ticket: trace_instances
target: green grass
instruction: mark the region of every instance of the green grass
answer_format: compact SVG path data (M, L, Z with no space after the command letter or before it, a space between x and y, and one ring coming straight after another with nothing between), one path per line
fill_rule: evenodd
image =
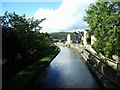
M22 88L26 86L32 79L32 78L36 77L36 75L41 73L49 63L51 60L52 58L53 60L53 56L54 58L56 54L52 54L50 55L45 57L40 60L39 60L31 66L29 67L25 70L21 72L14 77L12 78L8 81L6 81L8 82L4 84L3 87L8 88L18 88L16 89L21 88Z
M53 56L54 58L54 54L47 56L46 57L41 59L40 62L48 61L48 63Z

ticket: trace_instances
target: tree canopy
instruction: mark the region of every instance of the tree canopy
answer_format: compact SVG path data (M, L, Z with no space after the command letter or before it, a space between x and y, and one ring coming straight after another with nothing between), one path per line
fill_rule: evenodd
M95 4L91 4L87 10L86 11L87 15L84 18L84 19L88 24L90 28L91 33L96 37L96 40L94 44L93 43L93 48L98 52L96 53L101 53L107 57L112 57L112 55L116 55L120 56L120 27L120 2L112 2L108 1L110 2L96 2Z
M39 57L45 56L45 55L49 54L52 50L54 46L54 45L50 39L48 33L40 33L40 31L42 28L42 27L38 25L46 19L46 18L40 20L36 20L33 18L26 19L25 15L19 16L21 15L17 15L14 11L14 13L10 13L6 12L4 16L2 16L2 34L3 46L2 50L3 56L3 61L6 60L8 62L13 62L22 58L23 59L27 58L27 59L31 57L33 58L35 56L39 55Z

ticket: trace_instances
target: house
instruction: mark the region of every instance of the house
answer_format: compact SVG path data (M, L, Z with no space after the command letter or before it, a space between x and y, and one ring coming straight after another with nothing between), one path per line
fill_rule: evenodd
M68 44L73 43L77 44L81 42L81 37L82 39L83 32L75 32L71 33L67 35L67 39L66 43L70 43Z
M93 45L94 41L95 43L95 39L94 35L92 35L89 29L85 29L84 31L76 31L72 33L70 33L67 35L67 39L66 44L74 43L75 44L81 44L85 46L88 45Z

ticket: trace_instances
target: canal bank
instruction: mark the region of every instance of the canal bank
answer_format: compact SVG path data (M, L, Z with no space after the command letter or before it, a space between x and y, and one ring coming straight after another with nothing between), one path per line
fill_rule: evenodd
M30 87L35 88L39 88L37 89L42 88L100 88L99 85L91 74L88 68L88 67L83 59L82 59L77 51L71 48L68 48L63 46L59 46L61 50L61 51L54 59L46 69L43 74L42 77L40 76L34 81Z
M68 47L75 48L73 49L77 50L84 59L86 62L90 70L94 76L95 78L96 76L97 81L98 81L103 84L104 87L107 88L119 88L120 86L120 72L115 70L111 67L106 64L108 63L106 63L101 60L100 59L98 56L94 55L89 51L82 46L73 44L69 44Z
M37 73L33 75L35 76L33 77L32 77L30 81L25 85L23 85L25 86L21 88L27 90L31 88L33 87L31 87L33 83L39 75L42 79L42 75L43 76L45 70L49 65L52 61L60 52L61 51L59 47L56 48L56 53L52 54L50 54L50 56L43 58L38 62L36 62L36 66L34 67L38 67L33 69L36 69ZM39 67L41 62L42 64L43 62L42 67ZM37 70L38 69L40 70Z
M56 51L52 52L48 55L43 58L38 60L30 66L25 69L17 74L16 76L10 78L8 81L4 82L3 81L2 89L10 89L14 90L14 89L18 90L27 89L31 84L32 86L32 83L36 77L38 77L46 68L55 57L59 54L60 50L59 48L56 48Z

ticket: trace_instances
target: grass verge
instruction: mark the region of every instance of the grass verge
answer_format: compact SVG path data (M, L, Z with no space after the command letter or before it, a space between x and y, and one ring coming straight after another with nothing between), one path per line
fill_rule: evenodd
M45 57L37 61L37 62L30 66L25 70L19 73L15 76L11 78L5 83L3 85L3 90L4 88L7 89L5 88L10 89L16 89L14 88L18 89L16 90L21 89L27 86L28 84L29 86L29 83L33 81L40 73L41 75L41 73L49 64L56 56L60 51L59 49L57 52L56 50L56 52Z

